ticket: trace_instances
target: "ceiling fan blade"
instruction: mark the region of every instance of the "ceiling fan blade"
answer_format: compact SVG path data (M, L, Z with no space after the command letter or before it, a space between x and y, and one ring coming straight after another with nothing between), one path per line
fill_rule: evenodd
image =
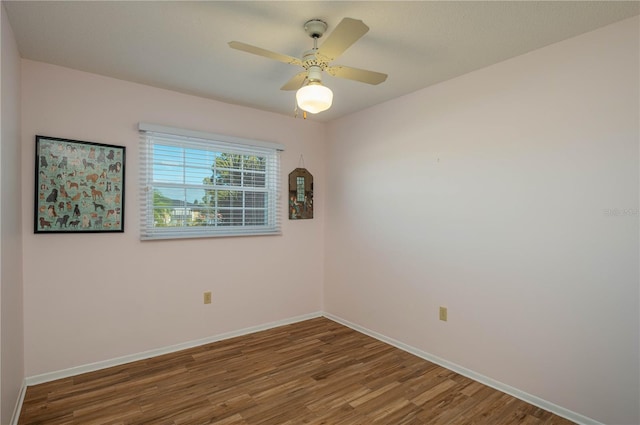
M369 28L363 21L350 18L344 18L332 32L319 48L317 53L327 59L328 62L332 61L342 54L354 43L368 32Z
M325 71L332 76L353 80L375 85L382 83L387 79L387 74L339 65L326 67Z
M295 75L286 83L282 86L280 90L289 90L287 91L295 90L299 89L302 85L304 81L307 77L307 71L303 71Z
M231 48L242 51L265 57L271 59L290 64L302 66L302 62L300 59L290 56L282 54L277 53L241 42L236 41L232 41L228 43Z

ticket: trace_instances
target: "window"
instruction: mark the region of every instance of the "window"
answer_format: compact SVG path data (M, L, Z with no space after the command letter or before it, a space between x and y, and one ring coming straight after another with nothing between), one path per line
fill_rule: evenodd
M300 202L304 202L305 198L305 186L304 177L297 177L296 179L297 193L297 201Z
M279 191L280 187L279 154L283 146L269 142L255 141L140 123L141 145L141 239L155 239L280 234L280 212Z

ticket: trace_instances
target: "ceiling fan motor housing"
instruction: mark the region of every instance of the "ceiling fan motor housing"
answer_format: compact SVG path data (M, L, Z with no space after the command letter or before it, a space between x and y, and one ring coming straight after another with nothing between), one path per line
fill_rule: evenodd
M304 51L302 59L303 61L302 65L305 69L309 70L313 67L317 67L323 70L328 66L327 62L318 57L316 48L305 52Z

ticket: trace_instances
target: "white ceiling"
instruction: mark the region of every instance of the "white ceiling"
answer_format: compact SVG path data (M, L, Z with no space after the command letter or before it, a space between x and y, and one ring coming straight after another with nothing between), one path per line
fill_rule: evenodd
M376 86L325 76L322 82L334 91L334 106L311 119L328 121L388 100L640 13L640 2L596 1L387 1L298 1L294 2L248 1L3 1L22 57L163 88L293 116L295 92L279 90L281 86L302 68L231 49L226 42L236 40L281 53L298 57L313 44L302 28L308 19L321 18L329 24L328 35L343 17L362 19L371 30L333 63L388 73L388 81Z

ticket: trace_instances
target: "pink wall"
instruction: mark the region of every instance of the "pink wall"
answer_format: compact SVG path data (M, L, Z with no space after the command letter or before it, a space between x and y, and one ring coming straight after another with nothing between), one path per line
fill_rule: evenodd
M24 378L23 341L23 311L22 250L21 207L21 188L15 182L20 180L21 167L20 122L20 59L13 33L5 12L4 5L0 3L1 35L1 87L0 123L1 131L0 156L0 346L0 390L1 394L0 411L0 423L6 424L10 422Z
M137 128L138 121L281 143L287 147L282 157L283 185L288 173L298 166L300 154L304 155L306 167L314 174L317 205L324 206L324 128L321 124L259 111L27 60L23 60L23 107L22 111L24 240L25 360L27 377L196 340L321 310L323 271L324 222L323 209L317 207L314 220L291 222L284 217L282 236L219 238L143 242L139 241L138 152L139 138ZM34 138L36 134L126 146L125 234L32 234ZM213 305L203 305L202 297L205 290L213 291Z
M640 424L639 404L639 155L639 20L633 18L431 87L328 124L325 311L590 418L610 424ZM438 321L438 306L448 306L449 322ZM627 211L615 217L606 211Z

